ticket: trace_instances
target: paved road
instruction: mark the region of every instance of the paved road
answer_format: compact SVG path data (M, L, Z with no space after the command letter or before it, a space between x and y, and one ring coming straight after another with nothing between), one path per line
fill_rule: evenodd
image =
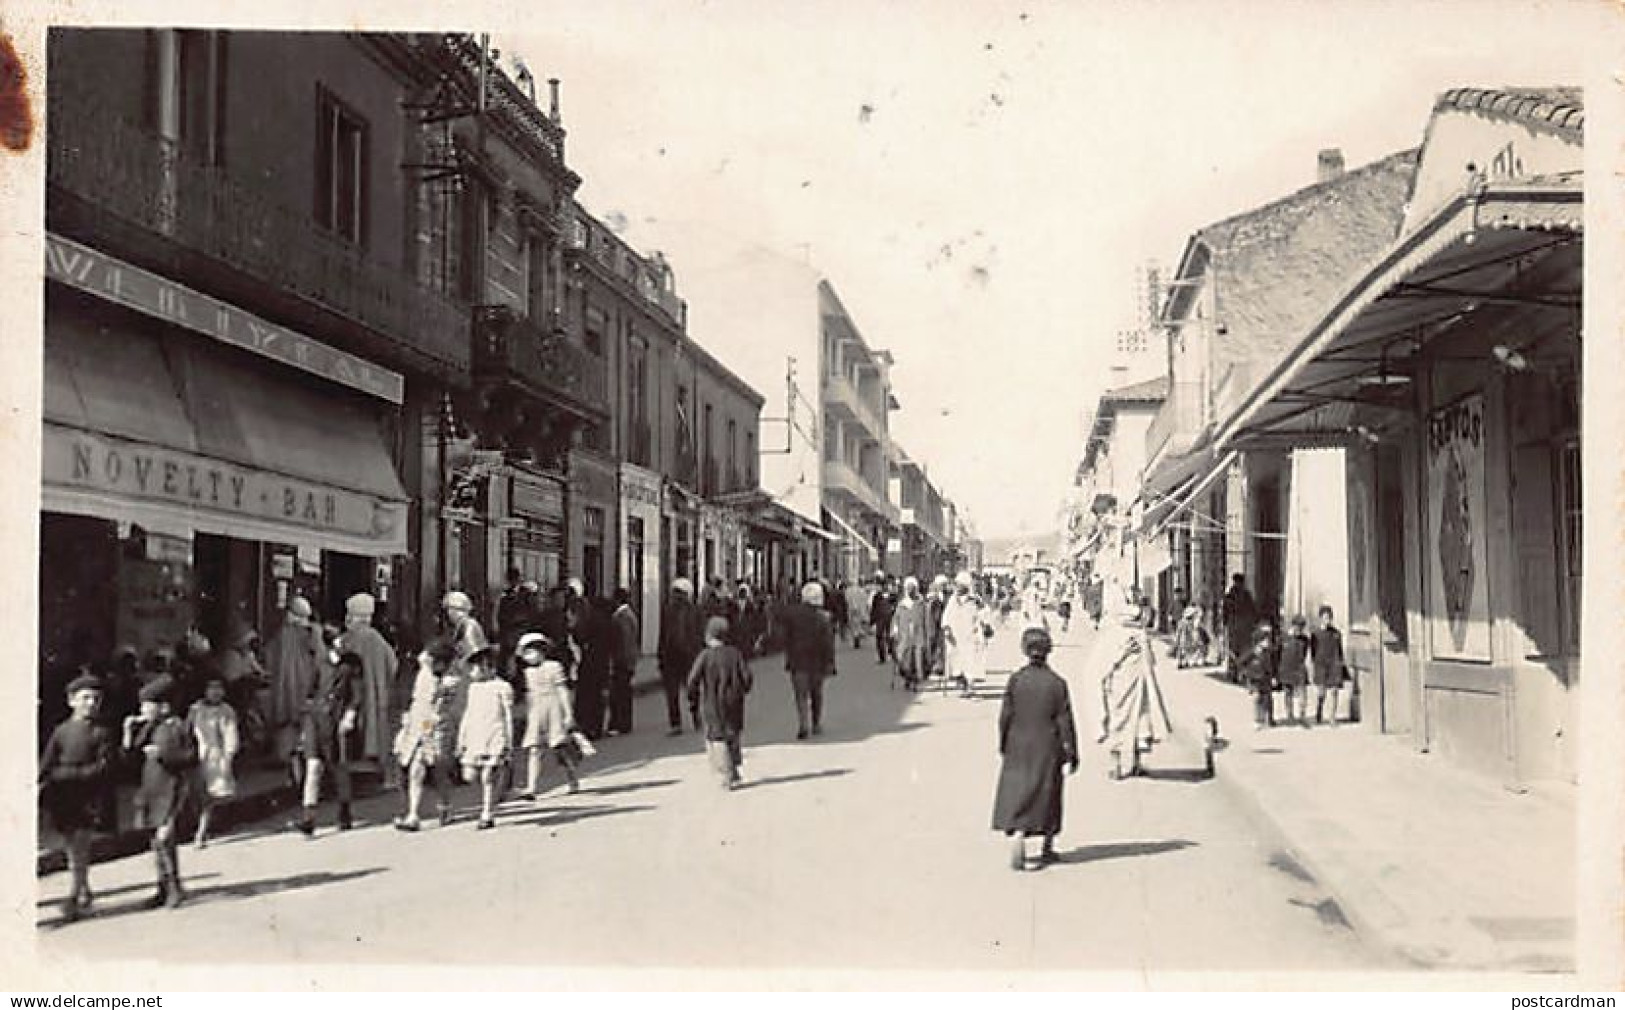
M580 795L556 790L534 805L507 803L495 831L476 832L470 821L408 837L388 828L392 796L363 803L360 829L307 840L266 823L182 856L194 900L180 911L137 911L150 889L148 859L97 866L98 913L70 927L57 924L54 904L66 883L60 874L43 881L40 940L42 968L90 958L441 964L516 963L538 966L982 970L1213 971L1354 970L1379 966L1318 885L1229 805L1223 784L1197 781L1192 760L1159 749L1150 761L1160 778L1108 782L1104 753L1087 746L1083 771L1069 781L1062 864L1021 875L1007 869L1005 841L987 828L997 767L993 734L1003 677L994 676L975 699L894 691L870 652L846 651L830 689L826 736L797 744L787 683L776 660L760 661L748 716L745 789L728 795L711 780L696 736L664 738L658 695L639 701L639 734L606 742ZM1095 723L1087 636L1059 648L1054 665L1071 676L1084 739ZM1000 639L994 656L1010 657L1013 643Z

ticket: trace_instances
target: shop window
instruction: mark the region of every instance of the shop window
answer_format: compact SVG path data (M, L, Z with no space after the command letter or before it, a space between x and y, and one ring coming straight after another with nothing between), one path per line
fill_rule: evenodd
M318 87L315 191L315 217L318 225L354 244L364 244L366 233L367 155L368 129L364 120L325 89Z

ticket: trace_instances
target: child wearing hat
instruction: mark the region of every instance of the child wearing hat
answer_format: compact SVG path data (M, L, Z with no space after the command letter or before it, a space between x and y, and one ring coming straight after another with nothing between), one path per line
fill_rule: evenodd
M576 750L572 738L573 714L569 689L567 645L535 631L521 635L516 644L516 660L527 695L526 725L522 744L527 756L526 788L521 798L529 802L535 799L539 791L545 755L552 752L564 770L572 794L580 788L576 769Z
M70 716L51 731L40 760L38 775L42 804L65 841L72 886L62 908L65 920L72 922L94 901L88 882L89 853L93 831L109 827L116 749L111 733L96 721L103 695L103 683L93 676L80 675L66 687Z
M363 660L355 652L344 652L323 663L304 705L301 727L300 749L306 759L302 791L302 816L291 825L308 838L314 836L324 770L332 770L338 802L338 828L346 831L352 827L350 762L351 758L350 736L357 727Z
M714 615L707 622L705 628L705 647L695 660L688 675L686 688L691 709L697 712L705 734L707 752L714 770L720 775L725 789L736 789L741 781L739 769L742 764L741 738L744 725L745 699L754 684L750 668L737 648L727 643L729 624L726 618Z
M499 773L507 763L514 740L513 688L495 674L495 648L487 644L469 656L470 682L467 687L464 712L459 728L458 751L466 779L480 781L482 804L477 829L484 830L494 827L494 809Z
M185 896L179 871L176 822L186 799L187 783L199 760L191 730L171 709L176 687L173 677L162 675L147 683L139 692L140 708L138 714L127 719L124 725L124 750L142 758L141 782L134 798L135 827L153 830L151 846L154 853L157 877L157 892L149 903L150 907L179 907Z

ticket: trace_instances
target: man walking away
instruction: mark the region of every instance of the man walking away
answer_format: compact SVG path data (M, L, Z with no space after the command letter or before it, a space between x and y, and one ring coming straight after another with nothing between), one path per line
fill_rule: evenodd
M625 587L616 589L614 597L614 609L611 619L613 629L610 678L608 693L608 735L613 736L633 732L633 698L631 686L641 652L641 630L637 614L630 605L630 593Z
M797 740L822 733L823 679L835 673L833 627L824 609L824 588L812 580L801 589L800 602L787 607L783 620L787 669L791 675L798 718Z
M659 650L659 665L667 706L669 728L668 735L675 736L682 734L682 696L687 677L695 657L701 649L701 615L692 598L693 588L689 579L680 577L673 582L669 599L661 619Z

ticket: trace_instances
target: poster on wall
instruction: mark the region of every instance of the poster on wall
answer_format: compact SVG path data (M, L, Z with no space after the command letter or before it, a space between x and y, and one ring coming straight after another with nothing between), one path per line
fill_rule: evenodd
M1427 468L1427 564L1432 655L1436 658L1487 661L1492 659L1488 593L1484 407L1482 395L1475 394L1434 412L1429 419L1426 442Z

